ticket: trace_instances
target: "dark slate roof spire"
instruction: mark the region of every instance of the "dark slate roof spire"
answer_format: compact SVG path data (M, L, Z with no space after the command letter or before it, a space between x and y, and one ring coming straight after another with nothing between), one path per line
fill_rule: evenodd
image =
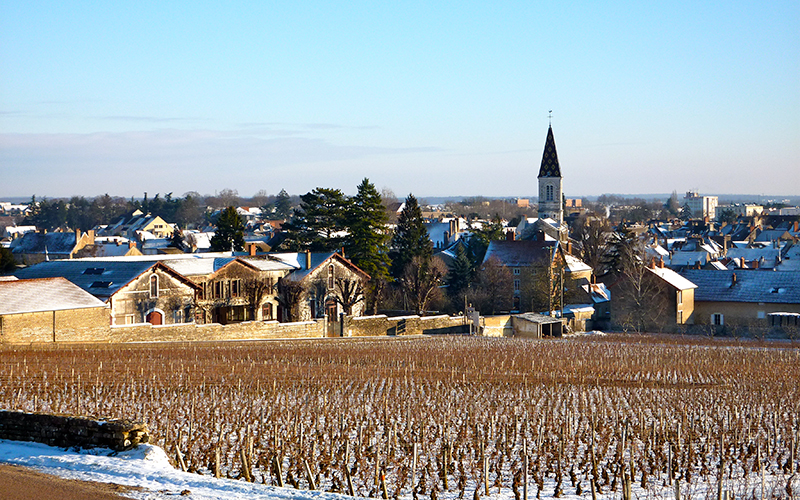
M550 125L548 132L544 149L540 170L538 177L562 177L561 175L552 128Z

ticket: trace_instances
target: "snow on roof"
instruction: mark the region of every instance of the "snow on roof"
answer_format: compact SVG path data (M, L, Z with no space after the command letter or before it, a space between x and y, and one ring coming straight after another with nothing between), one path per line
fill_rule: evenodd
M7 281L0 281L0 314L15 314L76 309L106 307L105 303L64 278L59 278L30 279Z
M727 270L727 268L725 265L718 261L713 261L709 263L715 270Z
M680 274L698 285L695 294L695 301L767 303L800 304L800 271L774 271L752 270L725 271L707 270L686 270Z
M655 274L675 288L679 290L684 290L698 288L695 284L669 268L662 268L658 267L656 268L648 268L648 270Z
M590 266L579 259L569 254L565 254L566 266L569 272L583 272L587 271L591 272L593 270Z

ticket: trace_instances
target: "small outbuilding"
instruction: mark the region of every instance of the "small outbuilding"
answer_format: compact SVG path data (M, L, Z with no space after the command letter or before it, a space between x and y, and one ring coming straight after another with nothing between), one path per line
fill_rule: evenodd
M56 342L60 333L108 326L110 321L110 307L105 303L64 278L54 278L10 280L0 281L0 343L35 342Z
M512 316L512 326L515 337L526 338L561 337L563 334L563 319L535 313L525 313Z

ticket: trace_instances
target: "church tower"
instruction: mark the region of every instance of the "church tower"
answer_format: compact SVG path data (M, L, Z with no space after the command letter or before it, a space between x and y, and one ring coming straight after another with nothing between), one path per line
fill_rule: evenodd
M552 128L550 125L548 131L538 178L539 184L538 215L539 219L549 218L554 219L560 226L563 222L563 201L562 180Z

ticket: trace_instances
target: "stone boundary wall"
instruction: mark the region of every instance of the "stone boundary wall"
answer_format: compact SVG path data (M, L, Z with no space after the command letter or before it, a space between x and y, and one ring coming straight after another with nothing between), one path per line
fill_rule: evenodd
M411 335L430 334L465 333L469 331L463 317L453 317L445 315L420 317L416 315L389 317L385 315L368 316L345 318L344 333L345 337Z
M323 319L305 322L281 323L274 321L253 321L223 325L186 323L154 326L148 323L130 325L98 326L85 328L73 327L56 328L55 342L73 343L90 342L165 342L294 339L322 338L327 336L327 322ZM446 315L421 317L416 315L397 317L378 316L344 318L344 333L345 337L434 334L461 334L469 331L464 318L459 316L451 317ZM41 335L29 335L6 332L0 343L20 343L53 342L53 334Z
M149 441L149 431L145 423L129 420L118 420L98 421L87 418L14 411L0 410L0 439L35 442L63 448L109 448L116 451L124 451Z

